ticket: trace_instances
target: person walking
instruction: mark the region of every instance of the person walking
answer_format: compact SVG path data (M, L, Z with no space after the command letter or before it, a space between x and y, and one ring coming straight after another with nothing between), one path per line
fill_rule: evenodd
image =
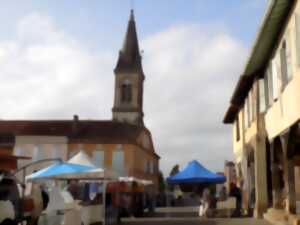
M211 197L210 196L210 192L208 188L206 188L203 190L202 197L199 208L199 215L200 217L207 216L208 216L209 212L210 204Z

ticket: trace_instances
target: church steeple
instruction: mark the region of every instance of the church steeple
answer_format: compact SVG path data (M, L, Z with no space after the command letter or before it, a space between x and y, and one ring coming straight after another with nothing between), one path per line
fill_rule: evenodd
M143 89L144 75L142 67L141 57L139 47L133 10L131 10L130 16L128 24L127 30L124 41L123 46L119 53L119 57L114 71L116 76L115 77L115 94L113 112L113 119L122 122L126 122L137 125L142 126L144 125L143 120Z
M141 59L136 28L133 9L132 11L131 9L130 18L128 24L126 35L124 41L123 46L119 53L119 56L115 70L115 72L124 72L137 71L142 70Z

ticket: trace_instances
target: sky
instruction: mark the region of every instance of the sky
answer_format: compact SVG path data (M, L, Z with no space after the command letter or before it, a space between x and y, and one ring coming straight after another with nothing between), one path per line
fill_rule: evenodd
M140 47L143 52L143 65L146 78L145 82L144 99L145 125L151 130L156 151L161 156L160 169L167 175L175 164L179 164L182 169L189 161L196 159L212 171L222 171L226 160L233 160L231 131L232 127L221 123L229 102L230 96L246 61L267 4L267 0L142 0L92 0L88 1L70 0L25 0L0 1L0 77L1 81L0 96L0 119L72 119L74 114L78 114L80 119L111 119L111 110L113 102L114 80L113 72L126 30L130 8L134 8Z

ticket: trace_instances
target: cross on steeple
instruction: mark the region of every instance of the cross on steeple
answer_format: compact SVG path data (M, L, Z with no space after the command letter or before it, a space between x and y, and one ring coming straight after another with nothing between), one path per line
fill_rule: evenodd
M134 10L134 9L135 3L134 5L135 1L134 0L130 0L130 9L133 10Z

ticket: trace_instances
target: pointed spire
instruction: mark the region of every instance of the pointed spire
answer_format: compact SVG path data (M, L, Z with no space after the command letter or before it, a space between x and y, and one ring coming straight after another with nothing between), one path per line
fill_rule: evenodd
M130 11L130 21L134 21L134 10L132 8Z
M119 58L116 66L115 71L123 71L130 72L135 71L142 70L141 59L141 57L139 49L138 40L135 23L134 15L134 11L132 10L131 9L126 35L124 41L123 46L119 53Z

